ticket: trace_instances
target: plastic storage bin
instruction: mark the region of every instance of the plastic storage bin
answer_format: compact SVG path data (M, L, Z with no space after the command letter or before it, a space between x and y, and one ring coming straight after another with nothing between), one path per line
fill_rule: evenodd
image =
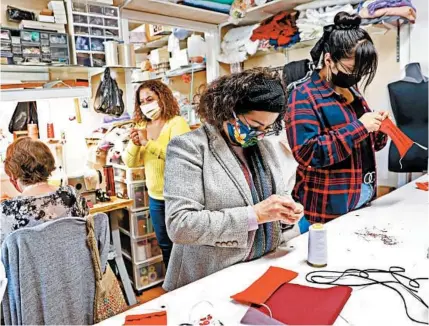
M133 206L134 210L138 210L149 207L149 199L147 187L145 182L140 183L127 185L129 189L128 193L129 198L134 200L134 202Z
M156 285L160 283L164 280L165 274L165 269L161 256L151 261L145 263L134 265L127 259L124 260L126 268L128 272L132 277L134 285L137 290L142 290Z
M144 167L134 168L128 168L124 166L118 165L113 165L114 169L115 181L118 181L126 183L139 182L144 181L145 179L145 172Z
M138 238L146 235L151 234L154 232L152 221L150 217L148 209L144 211L136 212L135 213L131 213L131 217L133 229L131 233L134 238Z

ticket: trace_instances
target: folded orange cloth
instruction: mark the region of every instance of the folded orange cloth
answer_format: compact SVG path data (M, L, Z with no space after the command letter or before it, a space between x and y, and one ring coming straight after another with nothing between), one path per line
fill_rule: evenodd
M416 185L418 189L426 191L429 191L429 182L416 182Z
M259 305L266 302L279 287L284 284L294 279L298 274L296 272L277 267L273 267L271 266L265 273L244 291L234 295L231 298L236 301L245 304L255 304Z
M157 325L162 326L167 325L167 315L166 311L159 311L159 312L137 315L130 315L126 316L125 322L124 325Z

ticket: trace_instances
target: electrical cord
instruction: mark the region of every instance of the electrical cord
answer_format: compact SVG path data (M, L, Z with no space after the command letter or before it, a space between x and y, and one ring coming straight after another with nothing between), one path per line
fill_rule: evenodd
M390 270L374 269L366 269L362 270L358 269L348 269L344 271L327 271L329 270L309 272L306 276L306 281L315 284L329 285L350 286L350 287L359 286L367 287L371 285L381 285L391 289L398 293L401 298L404 305L406 314L409 319L414 322L427 325L429 324L428 322L417 320L409 315L407 303L403 294L392 285L396 284L400 285L417 300L427 308L429 308L427 303L417 294L420 287L419 281L424 280L429 280L429 278L410 278L401 273L405 273L405 269L397 266L393 266L388 269ZM388 274L395 280L381 281L370 277L371 272L373 274ZM366 281L367 282L345 284L344 282L336 283L343 279L351 277Z

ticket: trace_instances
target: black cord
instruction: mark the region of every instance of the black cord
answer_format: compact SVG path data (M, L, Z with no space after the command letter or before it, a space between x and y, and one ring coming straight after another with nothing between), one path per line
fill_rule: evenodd
M388 269L390 270L372 269L367 269L363 270L357 269L348 269L344 271L326 271L328 270L310 272L306 276L307 282L318 284L328 285L351 286L349 287L359 286L381 285L391 289L398 293L402 300L404 305L406 314L409 319L414 322L427 325L429 324L428 322L416 320L410 316L405 298L401 292L393 286L388 284L393 284L400 285L417 300L427 308L429 308L425 301L417 294L421 284L417 281L425 280L429 280L429 278L410 278L401 273L405 273L405 269L397 266L393 266ZM379 281L370 277L371 272L373 274L388 274L394 278L394 280L386 281ZM337 282L346 277L353 277L361 280L365 280L365 282L346 284L343 283L339 284Z

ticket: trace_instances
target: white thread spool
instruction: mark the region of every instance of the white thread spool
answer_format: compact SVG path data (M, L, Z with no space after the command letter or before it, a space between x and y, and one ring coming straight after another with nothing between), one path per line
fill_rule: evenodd
M308 249L308 257L307 262L310 266L315 267L323 267L327 266L327 231L323 224L314 224L310 226L309 232Z

